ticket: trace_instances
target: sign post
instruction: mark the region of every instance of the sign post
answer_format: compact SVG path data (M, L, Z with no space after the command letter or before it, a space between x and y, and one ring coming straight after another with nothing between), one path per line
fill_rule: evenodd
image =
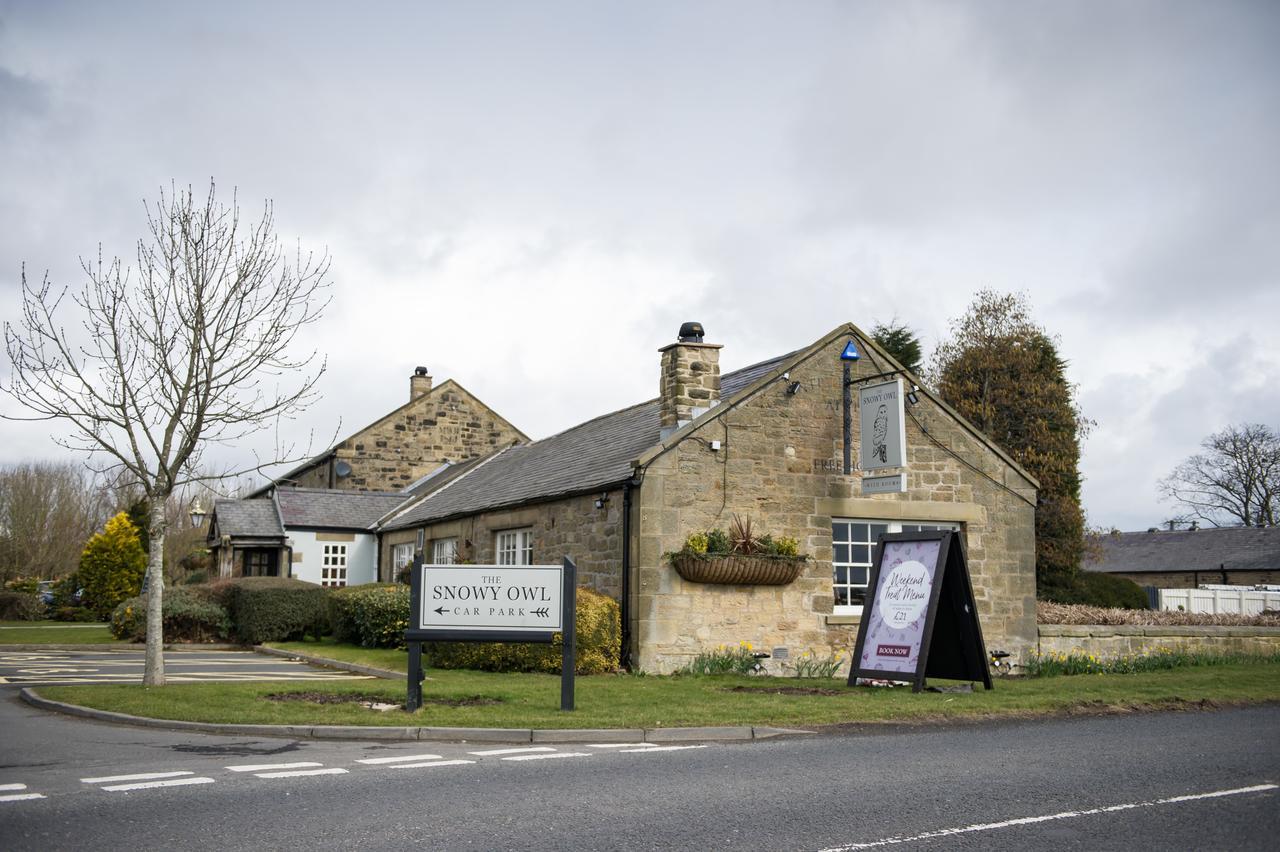
M410 625L404 633L409 652L409 678L407 707L411 712L421 706L423 671L421 660L421 642L434 641L552 643L557 632L563 635L561 710L574 710L574 671L576 663L576 566L566 555L561 566L465 565L425 565L416 557L411 578Z
M880 537L876 559L869 580L867 601L861 621L848 682L854 686L858 678L895 679L912 682L914 693L922 690L927 676L955 679L981 680L987 690L993 688L964 552L957 534L951 531L887 534Z

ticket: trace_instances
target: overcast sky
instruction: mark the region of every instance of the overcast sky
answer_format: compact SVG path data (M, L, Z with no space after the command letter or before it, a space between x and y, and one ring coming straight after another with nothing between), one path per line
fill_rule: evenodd
M979 288L1026 292L1040 324L1058 336L1085 413L1099 424L1084 446L1085 504L1090 524L1141 530L1172 515L1156 484L1209 433L1241 420L1280 426L1280 10L1277 2L1088 2L256 3L0 2L0 319L19 317L19 269L79 285L78 256L104 251L130 260L145 225L142 202L170 183L236 187L247 213L271 197L280 235L331 252L334 304L306 340L330 357L321 401L293 428L354 431L406 400L413 366L457 380L534 438L657 394L658 353L685 320L701 320L728 370L806 345L846 320L865 328L895 317L915 328L929 352ZM2 422L0 463L61 456L46 426Z

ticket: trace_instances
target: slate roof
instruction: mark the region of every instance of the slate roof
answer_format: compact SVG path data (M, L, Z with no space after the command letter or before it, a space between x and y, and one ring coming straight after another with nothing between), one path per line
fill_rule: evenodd
M593 419L535 443L513 446L483 460L469 474L454 481L385 523L382 528L392 530L492 509L605 488L618 485L632 476L631 461L660 442L660 402L655 399ZM728 398L776 368L797 353L790 353L721 376L721 398Z
M1172 571L1216 571L1222 566L1231 571L1280 569L1280 527L1256 528L1210 528L1195 530L1132 532L1105 535L1101 537L1102 554L1100 559L1083 564L1085 570L1109 573L1167 572Z
M276 494L285 526L291 528L332 528L365 530L373 527L377 520L408 500L410 495L400 492L368 492L298 488L278 488ZM271 504L271 500L253 500L248 502Z
M272 501L264 499L252 500L219 499L215 501L214 512L219 534L242 538L279 538L285 536L276 508Z

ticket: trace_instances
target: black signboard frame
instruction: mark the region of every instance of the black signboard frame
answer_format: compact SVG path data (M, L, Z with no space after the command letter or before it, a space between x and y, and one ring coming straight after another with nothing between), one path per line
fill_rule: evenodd
M577 573L576 565L568 556L564 557L562 566L561 629L557 631L524 631L478 628L458 630L421 628L422 577L423 559L420 551L415 556L410 577L410 627L404 633L408 651L408 691L406 707L411 713L422 706L422 684L425 679L425 666L422 660L422 643L431 641L462 642L552 643L557 632L563 635L562 654L561 711L575 710L576 626Z
M945 530L884 534L879 537L876 557L869 576L868 591L858 632L848 683L854 686L859 678L879 680L905 680L912 684L913 692L922 691L928 677L976 681L981 680L988 691L993 685L962 540L957 532ZM939 541L939 549L921 637L920 651L914 669L893 670L862 668L860 664L871 624L879 601L880 583L884 575L883 564L888 545L899 542L924 542Z

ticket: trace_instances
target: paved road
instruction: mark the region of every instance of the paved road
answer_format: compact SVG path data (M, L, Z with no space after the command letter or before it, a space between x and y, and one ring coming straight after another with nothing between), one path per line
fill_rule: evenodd
M675 749L588 743L519 751L473 744L325 742L204 736L131 729L43 714L8 697L0 701L0 798L0 835L4 849L198 849L317 848L589 850L606 849L728 849L807 850L901 847L915 849L1273 849L1280 832L1280 707L887 730Z
M30 686L35 685L108 683L141 683L145 651L112 649L96 651L0 651L0 685ZM183 651L165 652L166 681L171 682L307 680L359 679L365 676L314 667L301 662L244 651Z

